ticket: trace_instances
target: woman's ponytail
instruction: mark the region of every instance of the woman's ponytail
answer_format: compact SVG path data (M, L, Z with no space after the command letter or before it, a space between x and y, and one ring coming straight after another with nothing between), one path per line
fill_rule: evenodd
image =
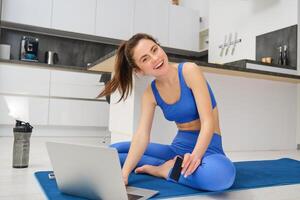
M123 99L125 100L132 91L133 84L132 81L132 75L133 67L129 64L128 59L126 53L126 42L123 42L119 47L116 54L115 68L114 71L115 73L113 77L105 86L104 90L99 94L97 98L98 98L109 95L117 90L117 88L121 95L121 96L118 102L119 102Z

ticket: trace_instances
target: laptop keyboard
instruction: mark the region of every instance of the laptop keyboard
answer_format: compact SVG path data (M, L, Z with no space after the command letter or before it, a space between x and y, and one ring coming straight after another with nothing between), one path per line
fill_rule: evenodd
M143 196L131 194L127 194L128 198L128 200L137 200L143 197Z

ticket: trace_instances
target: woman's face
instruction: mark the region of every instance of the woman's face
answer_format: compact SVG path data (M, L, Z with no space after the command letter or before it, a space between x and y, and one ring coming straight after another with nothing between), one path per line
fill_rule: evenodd
M168 63L168 58L166 54L162 48L157 44L151 40L145 39L141 39L133 50L133 58L135 62L138 67L138 71L143 71L141 72L145 75L151 75L157 77L163 75L167 72L169 66Z

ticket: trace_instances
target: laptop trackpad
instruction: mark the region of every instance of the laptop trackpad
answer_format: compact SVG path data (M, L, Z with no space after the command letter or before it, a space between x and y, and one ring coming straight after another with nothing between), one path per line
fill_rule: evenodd
M128 200L137 200L142 198L143 196L132 194L127 194L128 198Z
M126 187L128 198L129 200L146 199L147 199L153 196L158 193L158 191L141 188L139 188L128 186Z

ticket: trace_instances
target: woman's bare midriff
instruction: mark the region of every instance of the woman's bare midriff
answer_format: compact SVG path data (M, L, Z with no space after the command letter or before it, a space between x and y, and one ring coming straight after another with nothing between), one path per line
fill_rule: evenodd
M201 132L201 123L200 119L198 119L185 123L178 123L176 124L178 129L183 131L192 130L200 130ZM219 128L219 123L218 110L216 106L213 110L214 126L215 128L214 133L221 135L220 126Z

